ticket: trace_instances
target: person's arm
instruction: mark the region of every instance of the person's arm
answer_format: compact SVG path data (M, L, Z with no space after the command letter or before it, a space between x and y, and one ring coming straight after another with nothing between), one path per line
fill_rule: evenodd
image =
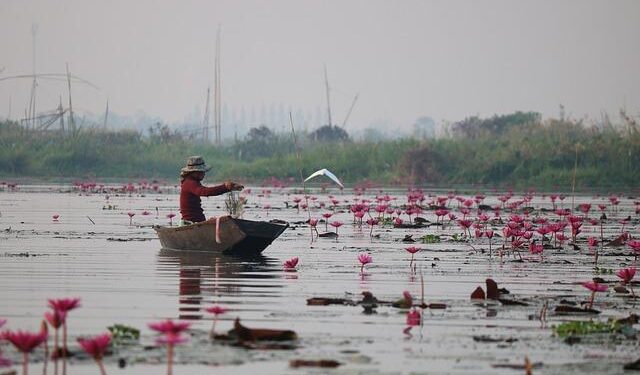
M206 187L202 185L197 181L191 179L187 187L189 191L193 194L200 196L214 196L221 195L230 191L225 184L215 185L217 186Z

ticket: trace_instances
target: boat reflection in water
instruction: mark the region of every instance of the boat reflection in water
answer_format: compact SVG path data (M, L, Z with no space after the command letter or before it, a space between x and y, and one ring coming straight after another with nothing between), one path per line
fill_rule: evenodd
M252 307L239 305L260 304L260 299L266 297L273 297L282 286L281 282L282 274L277 261L260 255L250 259L210 253L199 251L192 251L161 249L158 254L158 271L173 275L177 267L179 278L179 319L196 320L206 317L205 308L216 304L220 304L235 310Z

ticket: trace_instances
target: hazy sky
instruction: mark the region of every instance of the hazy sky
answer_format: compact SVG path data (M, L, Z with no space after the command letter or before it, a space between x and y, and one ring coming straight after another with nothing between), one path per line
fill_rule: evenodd
M181 121L197 107L204 108L207 85L213 83L215 36L219 24L222 31L222 102L233 109L279 105L312 112L326 105L323 64L328 68L334 123L341 123L356 92L360 95L348 127L361 128L374 124L411 125L417 117L427 115L437 120L458 120L470 115L487 116L521 110L541 111L546 116L556 116L561 102L570 115L598 117L602 110L615 115L622 106L636 116L640 111L640 1L541 0L395 1L365 0L201 1L65 1L0 0L0 77L32 73L32 24L38 24L36 71L44 73L63 73L67 61L72 73L97 84L100 91L74 83L73 90L74 108L102 112L108 96L112 112L129 115L140 111L172 121ZM23 114L29 98L30 80L0 81L0 117L7 116L11 102L12 119ZM38 91L38 109L55 108L61 94L67 102L66 83L41 79Z

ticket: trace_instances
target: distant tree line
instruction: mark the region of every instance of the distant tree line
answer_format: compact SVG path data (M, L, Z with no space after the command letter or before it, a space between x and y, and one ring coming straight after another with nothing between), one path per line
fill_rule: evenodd
M303 131L297 138L301 161L297 160L296 147L291 133L277 133L264 126L254 127L242 138L219 147L202 141L195 135L186 136L159 123L149 129L147 133L84 128L73 134L29 132L15 122L0 122L0 179L23 176L47 178L89 178L112 177L129 179L142 177L175 178L188 155L202 154L213 167L209 179L235 178L255 181L272 177L299 179L299 166L307 173L326 167L348 182L370 180L386 184L449 186L454 185L501 186L532 186L569 189L575 168L577 187L636 187L640 172L640 137L635 119L623 113L623 124L604 123L597 126L570 119L542 120L540 114L533 112L518 112L488 118L470 117L450 125L446 136L441 138L421 137L392 140L353 141L343 128L327 125L308 133Z

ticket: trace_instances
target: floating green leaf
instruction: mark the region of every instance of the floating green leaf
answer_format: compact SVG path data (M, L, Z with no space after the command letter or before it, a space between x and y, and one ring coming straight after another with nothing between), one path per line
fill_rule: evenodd
M575 321L565 322L553 327L554 333L560 337L565 337L579 335L585 335L601 333L615 333L620 331L625 326L615 321L602 322L590 320L591 321Z
M429 244L433 243L437 243L441 242L441 239L439 235L429 234L428 234L420 238L423 244L424 243Z
M115 324L106 328L110 331L112 337L112 341L114 345L123 345L130 344L139 340L140 335L140 331L135 328L120 324Z

